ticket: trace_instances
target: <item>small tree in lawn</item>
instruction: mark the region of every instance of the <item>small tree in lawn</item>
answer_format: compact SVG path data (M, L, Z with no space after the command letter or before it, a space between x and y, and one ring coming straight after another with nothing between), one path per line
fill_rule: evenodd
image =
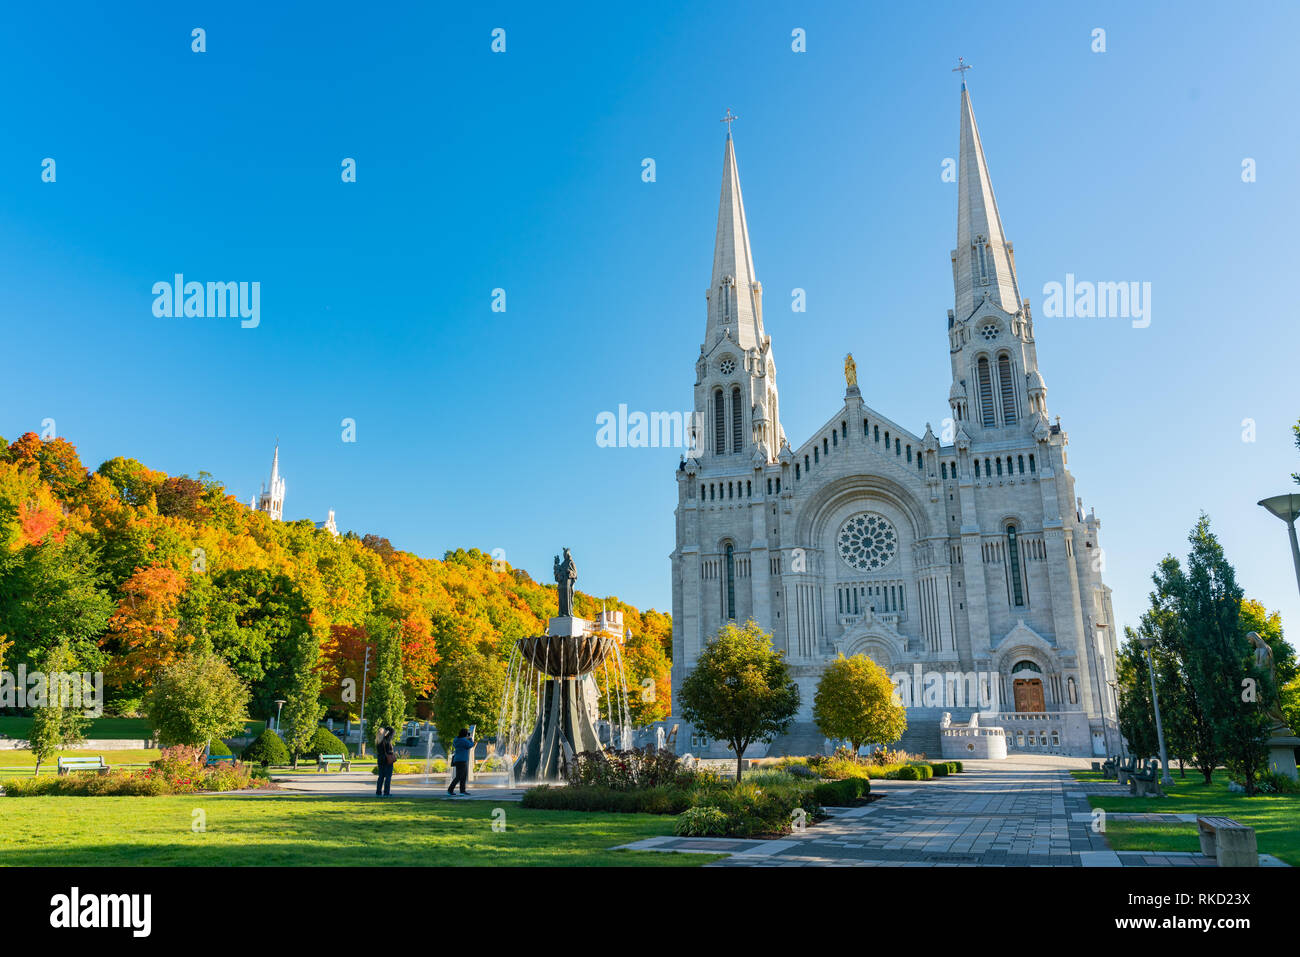
M439 738L448 755L453 740L460 728L475 726L495 729L499 716L506 672L500 661L475 651L456 656L443 662L432 704Z
M856 761L860 746L869 742L887 745L901 738L907 727L906 709L896 699L892 682L883 668L865 655L861 654L848 658L841 655L825 669L819 682L813 705L813 717L820 731L828 738L849 740Z
M744 751L754 741L767 741L788 729L799 707L800 697L798 686L792 679L783 653L773 648L770 635L751 619L743 628L730 624L722 628L708 644L682 685L679 695L682 718L709 737L728 741L736 755L738 782L742 775Z
M206 748L212 739L235 735L242 731L246 722L249 693L239 677L224 659L218 655L202 651L183 655L160 669L144 702L144 709L163 746L182 745Z
M58 751L82 740L87 721L84 715L85 703L65 700L64 693L67 689L57 676L76 671L76 661L69 642L65 639L47 650L41 659L40 668L46 679L43 694L35 704L33 721L28 740L28 748L36 758L34 774L38 774L42 763L54 757ZM79 707L68 707L74 703Z
M401 656L400 632L390 620L379 616L367 618L366 630L375 647L375 664L367 696L364 716L370 729L370 739L374 741L379 727L386 725L397 728L404 722L407 711L404 675Z

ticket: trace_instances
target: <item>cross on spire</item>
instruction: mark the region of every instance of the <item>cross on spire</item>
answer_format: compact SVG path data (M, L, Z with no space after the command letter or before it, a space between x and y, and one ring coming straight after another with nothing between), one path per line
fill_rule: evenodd
M727 124L727 134L729 138L731 134L731 123L738 119L737 115L732 114L731 110L728 108L725 115L720 121Z
M965 63L964 58L959 56L958 61L958 67L953 68L951 72L959 72L963 87L965 84L964 72L972 68L972 65Z

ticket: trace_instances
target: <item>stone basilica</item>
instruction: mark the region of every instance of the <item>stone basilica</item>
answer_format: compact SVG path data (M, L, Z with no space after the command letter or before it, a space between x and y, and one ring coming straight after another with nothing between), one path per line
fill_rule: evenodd
M694 413L703 433L677 472L676 547L672 555L673 687L678 689L710 637L725 623L755 620L786 654L802 693L802 707L793 731L771 743L771 753L814 753L826 744L811 722L812 703L821 669L838 654L865 654L887 669L910 713L904 747L938 756L941 716L1004 727L1009 750L1098 755L1119 750L1114 689L1116 636L1095 514L1083 514L1067 464L1067 433L1049 420L1045 379L1038 366L1033 318L1018 285L1013 245L1006 241L967 87L961 84L956 248L951 252L954 304L945 321L951 362L950 417L938 438L928 425L920 434L864 404L849 356L843 404L797 446L788 441L781 424L773 340L764 332L761 285L756 276L731 133L727 133L705 337L695 364ZM684 727L680 751L724 757L725 744L706 740Z

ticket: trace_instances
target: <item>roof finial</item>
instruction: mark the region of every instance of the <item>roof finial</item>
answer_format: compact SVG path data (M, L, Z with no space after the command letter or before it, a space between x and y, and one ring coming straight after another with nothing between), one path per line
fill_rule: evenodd
M965 63L964 58L959 56L958 61L959 65L950 72L959 72L961 77L962 87L965 88L965 82L964 73L973 67L969 64Z
M731 135L731 123L738 119L737 115L732 114L731 110L728 108L725 115L720 121L727 124L727 135L729 139Z

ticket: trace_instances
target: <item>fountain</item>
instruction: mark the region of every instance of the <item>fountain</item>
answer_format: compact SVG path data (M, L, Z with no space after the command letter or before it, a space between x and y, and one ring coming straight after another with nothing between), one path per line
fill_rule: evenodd
M622 613L602 611L595 623L572 615L573 586L577 570L566 547L563 560L555 558L555 573L559 591L559 616L549 620L546 634L518 639L509 662L496 740L507 765L510 787L518 781L550 781L562 779L564 767L575 753L605 749L597 725L601 715L601 697L604 701L610 748L630 748L632 737L625 680L620 647Z

